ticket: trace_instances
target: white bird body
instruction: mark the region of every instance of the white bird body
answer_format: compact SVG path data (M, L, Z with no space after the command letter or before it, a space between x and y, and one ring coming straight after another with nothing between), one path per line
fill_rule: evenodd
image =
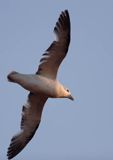
M17 83L23 87L25 89L33 93L38 94L42 94L49 97L54 98L63 98L67 96L66 91L65 93L65 88L63 86L58 80L54 80L40 75L34 74L22 74L14 71L12 72L8 75L9 79L10 82Z

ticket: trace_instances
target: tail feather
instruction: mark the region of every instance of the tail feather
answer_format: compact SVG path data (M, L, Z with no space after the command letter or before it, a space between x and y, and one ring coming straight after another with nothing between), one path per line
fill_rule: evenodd
M13 76L18 73L15 71L13 71L9 73L7 77L8 81L10 82L14 82L14 77Z

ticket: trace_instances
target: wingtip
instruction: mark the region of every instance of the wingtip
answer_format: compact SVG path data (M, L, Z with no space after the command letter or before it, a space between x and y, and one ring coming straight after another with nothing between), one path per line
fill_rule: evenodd
M70 32L70 18L69 13L67 9L65 9L65 10L61 12L59 17L54 28L54 32L57 34L61 31L59 30L63 31L64 30L68 30L66 31Z
M69 13L68 9L65 9L65 10L60 13L62 14L63 12L66 16L67 14L69 18Z
M68 9L65 9L64 12L69 14L69 13Z

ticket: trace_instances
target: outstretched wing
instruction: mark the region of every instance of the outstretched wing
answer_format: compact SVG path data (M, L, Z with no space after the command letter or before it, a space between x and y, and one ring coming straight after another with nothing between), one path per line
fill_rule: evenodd
M67 53L70 41L70 19L69 14L67 10L65 10L65 11L61 13L54 29L54 31L57 37L56 41L53 41L53 42L50 46L45 52L43 55L42 59L40 60L40 64L38 69L37 74L39 74L49 78L56 79L57 73L59 66L66 55L66 53Z
M10 146L9 146L7 154L9 160L10 159L11 159L17 155L28 143L32 138L34 135L40 123L42 111L45 103L47 99L48 98L41 95L35 95L31 93L30 93L28 97L28 101L27 101L26 105L23 106L22 113L21 128L21 132L13 137L11 140Z

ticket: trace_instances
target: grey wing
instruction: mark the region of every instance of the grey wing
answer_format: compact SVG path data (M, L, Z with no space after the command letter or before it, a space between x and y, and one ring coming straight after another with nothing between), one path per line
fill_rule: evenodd
M56 41L53 41L53 42L43 55L42 59L40 60L40 64L38 69L37 74L39 74L49 78L56 79L57 73L59 66L66 55L66 53L67 53L70 41L70 19L69 14L67 10L66 10L61 13L54 29L54 31L57 37Z
M28 143L32 138L34 135L40 123L42 111L43 109L43 107L47 99L48 98L41 95L38 95L38 96L31 93L30 93L28 97L28 101L27 101L26 105L23 106L22 113L21 128L21 132L13 137L11 140L10 146L9 146L7 154L9 160L10 159L11 159L17 155Z

